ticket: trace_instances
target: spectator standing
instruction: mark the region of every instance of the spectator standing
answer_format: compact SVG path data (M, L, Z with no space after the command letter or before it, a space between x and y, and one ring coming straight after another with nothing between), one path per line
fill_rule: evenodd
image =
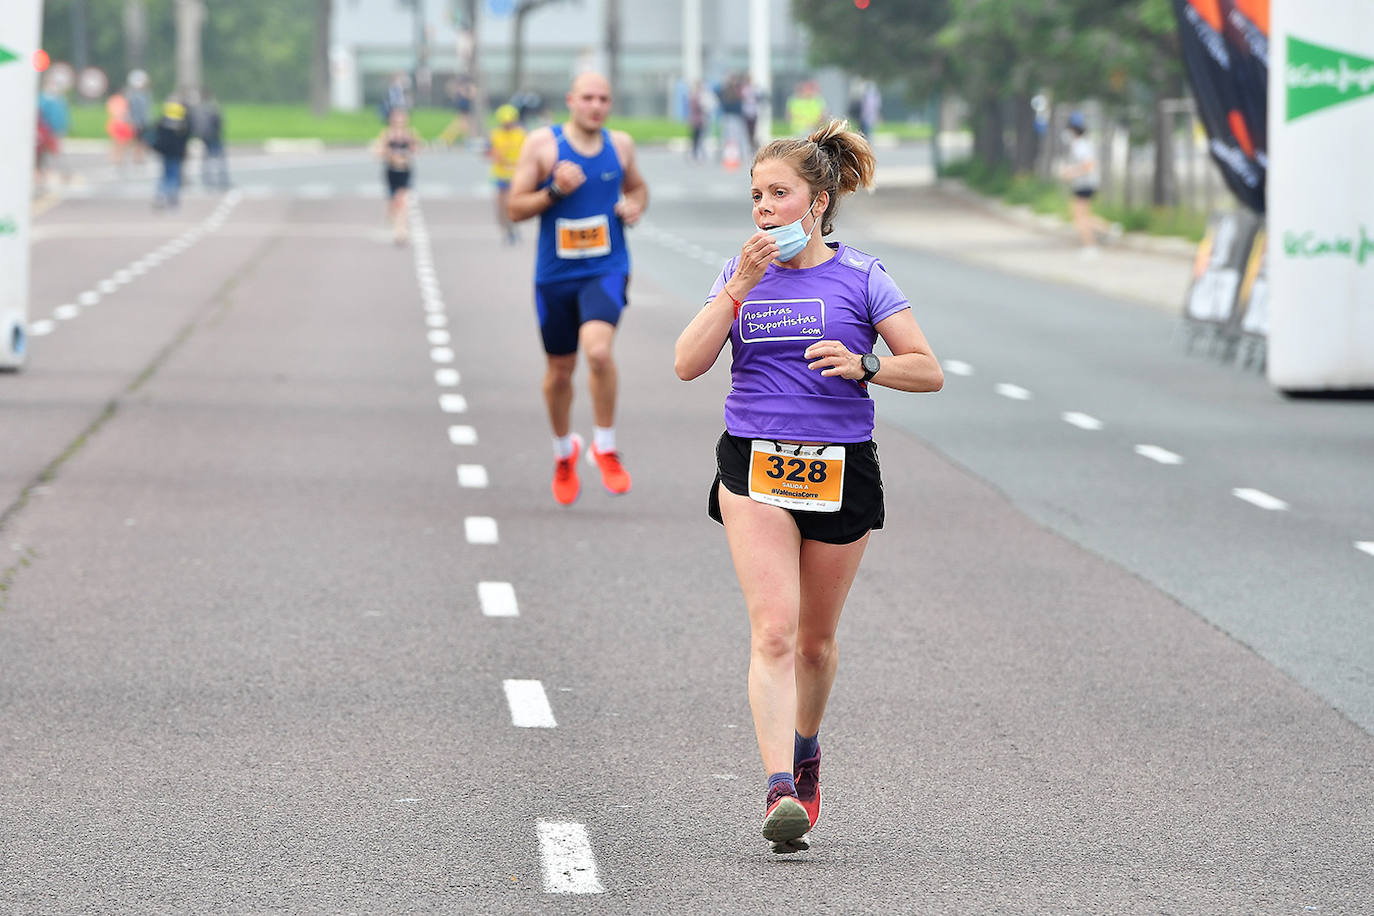
M65 92L54 80L48 79L40 96L38 107L40 118L47 127L51 135L49 163L65 183L69 176L69 172L62 149L62 145L70 128L70 111Z
M721 155L724 160L738 163L747 148L746 126L743 105L743 79L738 75L731 75L722 87L719 94L721 122Z
M1097 235L1109 235L1114 231L1110 225L1093 212L1092 203L1099 187L1100 177L1093 144L1087 133L1086 117L1076 110L1069 117L1064 137L1068 150L1067 160L1060 170L1060 175L1071 191L1071 206L1073 221L1078 233L1083 257L1097 257Z
M859 120L861 131L866 138L871 140L876 127L881 119L881 110L882 102L881 95L875 83L868 80L863 86L859 101Z
M708 119L709 104L707 92L700 80L693 84L687 100L687 118L690 134L690 147L689 158L693 161L700 161L702 157L702 141Z
M390 125L392 112L399 110L408 111L411 106L408 94L408 77L403 73L398 73L394 75L380 106L380 112L381 120L386 124Z
M757 125L759 113L757 92L749 76L743 76L740 86L741 104L741 111L745 127L745 135L748 145L748 155L752 157L757 150Z
M201 102L194 110L194 133L201 141L204 147L201 181L204 186L228 190L230 183L223 134L223 115L221 107L211 92L206 91Z
M128 103L128 116L134 131L133 156L135 163L143 162L146 148L151 145L153 124L153 103L149 88L149 79L147 73L139 68L128 73L125 97Z
M790 130L794 136L807 136L818 127L824 114L824 102L820 97L818 88L813 81L805 81L798 84L793 94L786 103Z
M135 130L129 115L129 107L127 99L121 91L117 90L106 99L107 118L105 128L111 142L111 162L122 172L125 167L125 161L131 145L135 142Z
M510 103L515 105L519 113L521 124L528 130L538 126L541 119L545 112L546 105L542 96L536 91L530 88L525 88L514 95Z
M183 166L190 135L186 106L174 98L164 105L162 115L154 130L152 148L161 158L163 167L154 198L154 207L174 209L178 206L183 177Z

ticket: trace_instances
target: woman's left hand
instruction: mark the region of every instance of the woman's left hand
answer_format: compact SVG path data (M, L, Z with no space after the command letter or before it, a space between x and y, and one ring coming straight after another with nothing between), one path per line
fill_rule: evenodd
M854 380L861 380L864 374L860 355L851 353L840 341L825 340L812 343L804 353L804 358L810 360L808 368L814 370L820 368L823 376L833 377L837 376Z

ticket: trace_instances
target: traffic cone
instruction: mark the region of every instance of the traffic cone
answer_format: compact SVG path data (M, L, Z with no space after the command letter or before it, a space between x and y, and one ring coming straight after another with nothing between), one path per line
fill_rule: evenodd
M725 143L722 153L722 164L726 171L733 172L739 169L741 162L741 152L739 143L736 140L732 139Z

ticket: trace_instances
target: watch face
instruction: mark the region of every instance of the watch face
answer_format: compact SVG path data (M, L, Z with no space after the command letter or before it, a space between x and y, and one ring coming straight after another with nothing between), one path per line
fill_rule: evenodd
M880 368L880 360L875 354L864 354L861 359L861 365L865 372L871 374L876 373Z

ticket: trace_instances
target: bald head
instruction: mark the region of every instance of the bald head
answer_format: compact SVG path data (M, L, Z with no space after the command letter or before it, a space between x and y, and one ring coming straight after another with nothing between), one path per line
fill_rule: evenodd
M588 70L577 75L571 84L570 93L577 94L587 91L592 91L602 95L610 96L611 90L608 79L599 73Z
M608 80L597 72L584 72L575 77L566 98L571 124L576 131L585 135L598 133L602 128L611 108L611 88Z

